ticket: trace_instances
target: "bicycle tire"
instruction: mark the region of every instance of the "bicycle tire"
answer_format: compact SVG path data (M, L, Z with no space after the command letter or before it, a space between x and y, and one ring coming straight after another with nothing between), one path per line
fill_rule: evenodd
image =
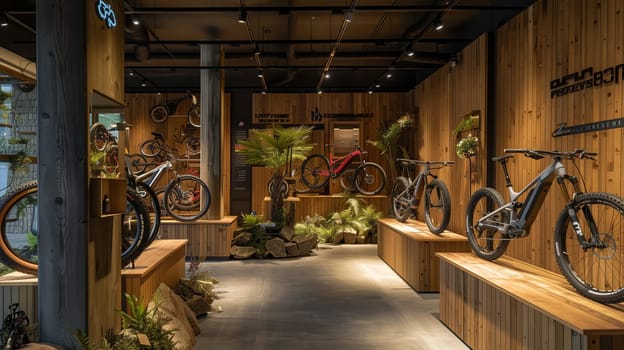
M305 193L310 191L310 189L308 186L307 187L303 181L301 176L299 176L298 178L297 176L294 186L294 191L297 193Z
M148 213L150 224L150 229L142 248L143 250L150 246L157 237L159 232L161 216L161 209L158 196L150 186L143 182L138 181L135 182L136 192L141 199L144 206Z
M449 224L451 212L451 200L449 191L444 182L438 179L435 179L429 183L425 191L425 200L424 211L425 221L430 231L435 234L438 234L444 231Z
M412 195L409 190L409 183L406 177L398 176L394 182L391 194L391 198L393 214L395 218L399 221L404 222L411 216L412 212Z
M384 169L378 164L372 162L368 162L356 168L354 183L357 190L364 195L374 195L379 193L385 188L386 176Z
M324 186L328 183L329 179L329 163L328 159L324 155L318 154L314 154L309 156L303 161L302 166L302 178L303 182L307 187L312 188L319 188ZM320 172L327 174L328 175L321 175Z
M466 218L466 226L467 234L471 247L477 256L487 260L494 260L500 257L505 251L509 243L509 236L496 230L485 229L477 233L477 229L476 225L477 221L487 214L499 208L505 204L503 198L495 189L486 187L478 190L472 195L467 205ZM507 215L502 211L493 217L496 223L506 222ZM486 236L483 237L484 232Z
M150 117L154 123L162 123L166 121L168 117L169 113L168 108L164 105L157 105L153 107L152 107L150 111Z
M126 190L126 209L122 216L121 241L121 256L122 268L137 258L145 248L142 243L146 240L149 234L149 216L138 195L133 190Z
M29 210L21 203L27 203L34 200L34 203L29 203L36 206L38 201L37 194L37 181L30 181L20 186L4 196L0 200L0 218L1 228L0 251L0 261L9 268L28 274L37 275L38 268L36 255L30 259L31 255L26 256L24 248L16 246L15 242L25 241L28 232L20 233L19 232L13 233L13 228L8 227L12 215L18 215L17 211ZM30 227L32 231L32 225L36 224L36 217L30 216L35 219L29 223L27 221L22 223L21 227L24 228ZM21 235L18 237L10 237L13 235ZM32 246L29 250L35 250ZM34 235L38 236L38 232Z
M191 106L188 112L188 123L194 127L199 128L201 125L200 108L199 104L194 104L196 105Z
M108 131L105 126L101 123L94 123L91 127L89 132L90 136L90 143L91 147L94 152L104 152L109 144L109 135Z
M136 153L134 154L130 154L126 156L126 162L127 167L132 175L139 175L144 173L148 169L147 162L145 156L141 154Z
M268 193L271 198L276 188L284 199L288 196L288 192L289 186L286 180L282 180L281 185L278 187L276 184L276 180L275 178L271 178L268 183Z
M358 191L357 190L355 186L355 169L350 169L343 172L340 178L340 183L343 190L350 193L354 193Z
M195 155L200 153L200 142L199 138L195 137L191 137L185 144L185 146L187 150L191 155Z
M198 177L191 175L180 175L169 183L164 192L164 204L167 214L180 221L194 221L206 214L210 206L211 200L210 192L207 185ZM195 203L201 203L201 207L195 208ZM199 197L193 192L199 191Z
M143 142L140 147L140 153L144 156L149 158L153 158L159 155L162 150L162 146L158 141L153 139L150 139Z
M562 210L556 223L554 237L556 260L562 273L568 281L581 295L598 302L608 304L624 302L624 280L621 273L624 269L624 255L618 251L618 244L624 243L624 200L612 194L600 192L595 192L575 195L574 202ZM591 225L599 232L599 242L593 243L603 243L604 247L583 248L575 231L580 228L585 235L591 235ZM570 210L574 211L579 219L578 223L571 223Z

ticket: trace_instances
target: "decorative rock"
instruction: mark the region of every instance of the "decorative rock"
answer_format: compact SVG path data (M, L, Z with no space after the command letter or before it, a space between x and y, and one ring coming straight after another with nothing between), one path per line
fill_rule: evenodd
M290 242L295 235L295 233L293 229L290 227L286 226L282 228L279 234L279 237L283 239L286 242Z
M349 228L345 228L342 233L344 238L344 243L349 244L355 244L357 240L357 231L354 231L356 230Z
M268 253L272 256L276 258L285 257L287 256L285 246L285 242L280 238L276 237L268 241L267 242L265 246Z
M244 246L248 245L252 240L253 238L253 234L249 232L240 232L239 234L235 236L232 242L233 245Z
M299 249L297 244L293 242L287 242L289 243L285 243L285 247L287 255L290 257L300 256L299 255Z
M335 232L332 238L332 239L331 243L336 244L338 244L342 242L344 238L343 232Z
M230 256L235 259L247 259L252 257L257 253L257 249L253 247L232 246L230 250Z
M317 246L317 240L316 236L312 234L306 235L298 235L293 238L293 242L297 243L299 252L299 256L308 255L311 250Z

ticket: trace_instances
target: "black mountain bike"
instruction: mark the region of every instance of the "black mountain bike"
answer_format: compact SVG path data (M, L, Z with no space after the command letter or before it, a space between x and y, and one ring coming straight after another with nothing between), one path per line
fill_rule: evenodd
M404 223L410 216L414 216L424 191L424 207L425 221L429 229L433 233L438 234L444 231L448 225L450 219L451 205L449 190L443 181L439 179L430 171L454 164L454 161L424 161L405 159L397 159L396 161L402 170L402 175L397 178L393 185L391 196L393 213L396 219ZM415 177L411 176L420 165L422 168Z
M624 255L619 247L624 241L624 200L612 194L601 192L583 193L577 177L568 175L562 160L569 160L576 166L574 159L594 159L595 154L580 149L569 152L524 149L505 149L505 153L521 153L533 159L552 158L551 163L519 192L514 191L508 172L506 163L514 155L504 155L491 159L501 163L510 197L510 202L505 203L501 195L493 188L481 188L472 195L467 207L466 218L466 228L470 244L477 255L488 260L495 260L504 253L510 240L527 236L543 203L552 183L556 180L563 193L566 203L557 220L554 232L554 248L557 262L562 273L573 287L585 297L603 303L619 303L624 301Z

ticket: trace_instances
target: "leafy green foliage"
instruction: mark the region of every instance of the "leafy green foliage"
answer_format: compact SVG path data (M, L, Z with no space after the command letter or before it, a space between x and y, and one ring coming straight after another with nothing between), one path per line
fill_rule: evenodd
M322 217L317 214L313 217L307 216L304 221L299 222L295 224L295 234L307 234L312 233L316 235L319 242L333 241L335 233L343 231L352 231L357 232L358 237L363 241L376 229L376 220L384 216L371 205L366 206L365 200L352 196L348 196L345 202L346 208L341 211L330 213L325 217Z
M153 308L149 309L142 299L126 294L125 296L126 302L129 312L120 311L122 322L122 332L114 334L109 330L102 345L98 346L91 341L86 334L78 331L75 336L81 346L86 350L123 350L148 349L171 350L175 348L175 343L173 340L173 331L163 329L163 326L171 320L158 312L159 296L155 295L156 304ZM140 344L136 334L144 334L149 340L151 345L147 347Z
M398 144L398 140L404 130L410 127L413 123L413 117L409 114L405 114L392 123L386 128L380 128L379 133L376 140L367 140L367 142L376 148L381 151L381 153L387 160L390 166L389 171L389 177L392 182L396 176L395 161L400 150L404 158L409 158L406 148Z

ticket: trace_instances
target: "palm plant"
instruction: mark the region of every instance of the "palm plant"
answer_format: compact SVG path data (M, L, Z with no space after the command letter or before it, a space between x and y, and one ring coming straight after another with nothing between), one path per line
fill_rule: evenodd
M376 140L367 140L368 143L380 150L382 155L387 159L389 167L388 172L392 184L396 176L397 171L395 167L395 161L401 149L404 154L407 154L407 150L402 146L398 144L398 140L404 130L412 125L413 119L410 114L405 114L398 119L385 129L381 131Z
M249 139L238 141L243 146L235 151L246 156L247 163L253 165L260 165L273 169L272 179L273 183L281 184L284 180L286 167L291 160L303 160L307 152L312 149L312 145L308 142L312 128L303 126L288 128L284 128L276 125L272 130L252 130ZM271 221L283 227L285 220L284 199L280 191L272 191L271 196Z

